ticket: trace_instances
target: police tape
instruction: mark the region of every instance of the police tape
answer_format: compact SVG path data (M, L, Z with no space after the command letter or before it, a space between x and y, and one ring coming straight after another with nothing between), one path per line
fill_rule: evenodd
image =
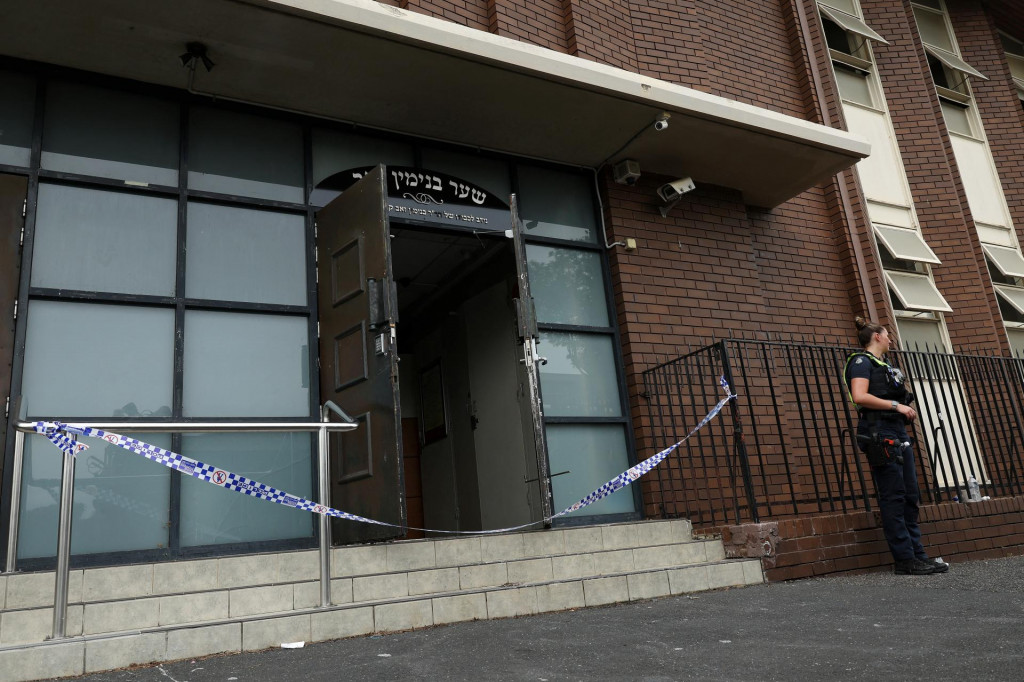
M513 531L548 522L556 518L573 513L598 501L629 485L648 473L719 414L723 407L735 397L723 376L719 382L726 394L683 439L623 472L566 509L542 520L511 527L479 531L456 531L418 528L370 519L324 505L280 490L226 470L123 435L108 432L91 427L60 422L41 421L33 423L33 431L45 435L58 449L74 457L90 446L78 441L78 436L94 437L184 474L229 490L278 504L322 515L361 523L442 534L489 534Z

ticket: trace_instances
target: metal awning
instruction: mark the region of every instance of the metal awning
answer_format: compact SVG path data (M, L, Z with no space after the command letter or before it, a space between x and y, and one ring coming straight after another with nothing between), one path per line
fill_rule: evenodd
M622 70L368 0L184 0L156 3L120 0L86 3L75 0L38 0L7 4L0 27L0 53L179 88L187 87L187 73L178 58L188 41L204 41L216 66L212 71L196 70L195 91L423 137L588 167L628 157L639 161L643 171L739 189L749 205L773 207L824 181L869 154L869 144L849 133ZM662 112L672 114L668 130L653 131L653 123Z
M1024 278L1024 259L1018 249L1005 247L984 243L982 243L982 247L988 257L995 265L1003 275L1010 277Z
M936 264L942 263L924 240L921 234L916 230L877 224L873 224L874 230L879 239L895 258L903 260Z
M923 46L926 52L938 60L947 67L963 74L980 78L984 80L988 80L988 78L972 67L959 57L952 53L924 42Z
M906 309L912 310L952 312L952 308L948 304L935 285L927 275L914 274L890 271L884 273L889 286Z
M1014 308L1020 313L1024 315L1024 288L999 285L994 285L996 292Z
M821 14L831 20L846 31L854 33L868 39L888 45L889 43L863 21L857 17L819 2L818 6Z

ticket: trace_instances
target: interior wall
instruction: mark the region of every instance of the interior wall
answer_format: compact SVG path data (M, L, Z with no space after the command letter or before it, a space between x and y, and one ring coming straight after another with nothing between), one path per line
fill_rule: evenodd
M464 305L470 383L472 395L472 408L477 421L474 435L481 522L486 529L514 526L533 520L528 499L528 467L524 455L526 451L519 404L519 383L517 374L518 350L514 313L509 306L505 282L500 282L468 300Z

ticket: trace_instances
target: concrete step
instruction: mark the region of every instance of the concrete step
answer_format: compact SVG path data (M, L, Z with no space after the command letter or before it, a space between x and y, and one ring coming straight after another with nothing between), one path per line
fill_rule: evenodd
M725 560L720 541L693 541L687 522L669 521L545 531L562 537L525 539L538 533L393 543L334 550L331 608L319 608L319 583L310 572L296 576L296 566L311 564L315 573L318 566L316 552L296 552L176 563L178 572L193 578L176 584L178 593L154 594L171 586L156 579L158 566L163 574L171 564L154 564L150 593L133 597L142 587L127 580L118 587L116 575L131 576L138 566L81 570L81 582L68 610L68 640L51 643L41 641L51 632L52 608L18 606L46 600L41 590L17 592L26 576L6 575L6 604L0 614L0 679L30 679L111 669L132 664L271 647L287 641L317 641L470 620L507 617L629 601L761 582L763 578L758 560ZM240 571L246 564L253 569L244 581ZM37 589L47 581L41 578L27 584ZM291 580L275 583L261 582L285 576ZM562 553L539 554L542 547Z

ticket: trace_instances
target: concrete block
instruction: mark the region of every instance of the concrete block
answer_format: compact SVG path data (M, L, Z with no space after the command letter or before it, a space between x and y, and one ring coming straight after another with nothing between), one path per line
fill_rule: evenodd
M507 566L509 583L518 584L541 582L553 580L552 558L546 557L542 558L508 562Z
M693 537L692 532L692 524L690 520L686 519L674 519L667 522L674 528L674 533L677 538L676 542L684 542L691 541Z
M232 618L264 613L273 613L289 611L293 608L293 590L291 585L276 585L271 586L230 590L229 595L229 613Z
M599 527L587 527L581 528L564 529L563 534L566 553L572 553L595 552L603 549L603 542L602 529Z
M636 525L637 537L639 546L643 547L674 544L685 540L679 539L675 528L670 521L649 521Z
M597 569L596 575L607 575L618 573L629 572L635 570L634 558L632 549L621 549L623 550L610 551L595 553L594 556L595 565Z
M664 545L640 547L633 550L634 563L637 570L643 570L664 568L680 566L686 563L684 549L688 550L688 545Z
M554 583L546 585L540 585L535 587L537 598L538 612L551 612L583 607L586 606L582 581L572 581L570 582Z
M192 591L217 589L218 585L218 560L214 559L182 561L154 564L153 595L170 594L177 594Z
M159 625L171 625L229 618L229 592L224 590L215 592L208 592L193 594L164 596L159 598Z
M0 645L9 645L42 642L53 634L53 608L48 608L0 612ZM77 636L82 634L83 607L80 603L68 606L65 628L65 634L69 636Z
M449 568L409 572L408 577L408 594L412 596L456 591L460 589L459 569Z
M218 586L224 588L232 588L273 584L278 582L278 554L263 554L261 555L226 557L217 560L218 580Z
M88 569L84 571L83 588L82 596L85 602L119 599L130 599L149 596L153 594L153 582L154 572L152 564L135 565L105 568Z
M293 608L297 610L318 607L320 604L320 581L313 582L302 582L293 584ZM333 602L333 588L331 596Z
M708 561L706 548L708 543L700 541L679 545L680 551L681 565L699 563L704 563Z
M638 546L638 536L636 524L617 524L615 525L600 526L602 534L602 545L605 550L613 550L630 548L634 548Z
M285 552L278 555L278 582L296 582L320 579L320 564L318 551L300 551L298 552Z
M85 642L75 642L73 643L49 644L37 647L0 651L0 679L4 682L24 682L35 680L80 675L84 673Z
M166 632L138 634L108 639L102 639L86 642L85 659L85 673L113 670L135 665L166 660Z
M433 616L431 600L424 599L415 601L390 604L385 604L374 606L374 620L376 632L392 632L424 627L433 626Z
M404 597L409 595L408 580L408 573L388 574L357 577L352 579L353 602L371 601Z
M6 598L6 594L7 576L3 575L0 575L0 611L5 610Z
M481 563L482 559L480 538L476 537L435 541L435 556L437 568L451 567L475 563Z
M311 641L316 642L370 634L374 632L374 620L373 607L364 607L349 609L315 613L311 614Z
M639 573L626 576L629 595L631 601L661 597L671 595L668 576L666 571L654 571L656 572Z
M517 588L493 591L486 593L487 607L487 617L492 618L507 618L535 614L539 612L537 587L532 587Z
M538 557L549 557L555 555L561 555L565 553L565 531L548 529L534 532L523 533L524 553L525 558Z
M91 603L85 604L83 631L85 635L132 630L158 626L159 622L160 610L160 598L148 598L113 602Z
M709 590L708 574L706 566L695 566L679 569L671 569L667 571L669 577L670 591L673 595L703 591Z
M707 561L720 561L725 559L726 557L724 545L721 540L709 540L700 543L704 545L707 559Z
M383 573L387 570L386 553L386 545L366 545L345 547L332 550L331 577L347 577Z
M227 624L167 631L166 660L170 661L188 658L195 658L215 654L241 651L241 643L242 623L231 623Z
M562 556L556 556L551 558L552 563L553 579L560 580L590 577L597 575L595 554L570 554Z
M708 581L710 589L742 585L746 584L742 562L730 562L711 565L707 566Z
M353 603L353 578L339 578L331 580L331 603L335 605Z
M311 641L311 620L309 614L245 622L242 623L242 651L256 651L264 649L280 647L281 643L302 641L307 642Z
M433 618L435 625L476 620L486 620L488 615L486 594L480 593L432 598Z
M480 538L481 544L481 561L486 562L506 561L524 558L525 554L525 546L522 532L509 535L500 535L484 536Z
M615 603L625 602L629 601L628 583L625 575L605 578L596 578L583 581L584 595L586 606L592 606Z
M507 563L495 563L472 566L464 566L459 568L461 590L472 589L486 587L495 587L505 585L508 581Z
M745 584L762 584L764 581L764 575L760 559L755 559L742 562Z
M54 593L54 572L49 572L39 573L10 574L6 577L6 590L5 609L37 608L53 605ZM82 590L83 570L74 570L69 572L68 587L68 599L69 603L82 601Z
M434 543L429 541L417 541L406 543L399 543L386 545L386 565L388 571L407 571L434 568L436 564Z

